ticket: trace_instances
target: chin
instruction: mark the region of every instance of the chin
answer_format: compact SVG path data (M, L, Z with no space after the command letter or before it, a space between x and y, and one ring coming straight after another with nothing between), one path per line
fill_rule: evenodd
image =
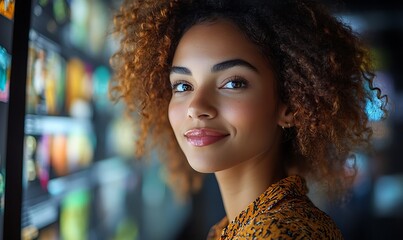
M203 159L191 159L187 158L188 160L189 165L196 171L202 173L213 173L218 171L221 170L221 169L216 166L215 165L208 162Z

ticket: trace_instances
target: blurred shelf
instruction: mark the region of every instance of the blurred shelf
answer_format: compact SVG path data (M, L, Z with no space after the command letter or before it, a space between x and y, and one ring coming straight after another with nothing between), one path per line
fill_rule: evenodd
M40 186L30 186L37 189L33 191L26 191L26 197L29 200L25 200L23 206L23 213L22 225L23 229L35 229L39 230L52 224L58 221L59 217L59 212L60 202L70 193L81 190L93 189L108 183L118 181L124 181L133 173L122 159L118 158L110 158L94 163L91 168L65 176L56 178L49 180L48 187L48 193L34 198L31 198L30 193L37 192Z
M107 182L125 179L132 171L129 170L123 160L119 158L111 158L95 162L91 167L69 175L49 180L48 190L51 195L54 196L60 197L68 193L76 190L82 188L91 188L100 185L106 184Z
M67 134L76 131L84 132L89 133L93 132L93 128L92 123L90 119L82 119L69 117L51 116L46 116L27 114L25 120L25 134L30 135L56 134Z

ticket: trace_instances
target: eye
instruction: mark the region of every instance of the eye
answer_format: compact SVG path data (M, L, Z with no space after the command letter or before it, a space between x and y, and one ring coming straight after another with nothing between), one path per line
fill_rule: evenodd
M172 90L174 93L179 92L181 92L192 91L193 89L192 85L186 82L178 81L180 82L176 82L172 84Z
M223 85L222 89L233 89L246 88L248 86L248 82L244 79L240 77L234 77Z

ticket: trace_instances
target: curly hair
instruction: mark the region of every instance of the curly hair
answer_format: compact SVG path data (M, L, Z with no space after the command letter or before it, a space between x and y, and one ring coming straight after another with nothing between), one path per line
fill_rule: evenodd
M269 60L275 70L280 99L292 110L295 125L284 134L283 149L286 156L288 168L296 170L300 174L319 182L325 186L331 196L340 196L351 184L356 174L346 170L346 161L353 156L353 151L363 147L370 147L371 130L365 108L367 101L373 101L373 90L382 102L380 109L386 113L387 96L382 96L381 90L373 86L374 73L368 48L352 29L333 16L323 5L311 0L232 1L228 0L134 0L125 2L115 16L114 23L116 33L120 35L120 47L110 60L115 72L111 87L111 92L115 100L123 98L127 106L127 111L133 118L140 128L136 147L137 155L142 156L156 146L160 149L161 159L166 167L169 184L181 195L185 195L200 187L200 175L191 169L178 145L170 125L167 112L172 92L169 80L170 69L174 53L179 41L185 32L194 25L223 18L234 22Z

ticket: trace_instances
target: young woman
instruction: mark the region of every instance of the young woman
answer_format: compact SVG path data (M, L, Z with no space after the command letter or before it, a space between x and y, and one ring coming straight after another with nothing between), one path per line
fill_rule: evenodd
M341 196L355 177L346 167L346 162L356 148L369 145L371 132L364 106L375 90L381 98L380 90L374 87L369 52L353 32L330 14L321 4L307 0L214 1L204 0L147 0L143 1L126 1L115 18L115 28L121 37L120 48L111 60L116 72L111 91L116 98L123 98L140 127L137 149L139 155L143 155L157 145L168 173L168 181L181 197L200 186L200 173L214 173L218 181L227 216L210 230L208 239L342 239L342 235L333 221L309 201L305 179L316 181L327 190L330 196Z

